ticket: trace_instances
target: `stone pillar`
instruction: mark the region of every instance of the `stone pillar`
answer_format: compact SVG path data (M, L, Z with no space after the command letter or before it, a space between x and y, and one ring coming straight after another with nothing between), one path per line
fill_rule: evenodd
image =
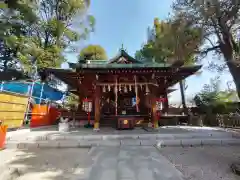
M97 130L101 130L99 129L100 115L100 87L98 86L96 86L94 100L94 107L95 107L94 109L95 113L94 126L94 130L99 131Z

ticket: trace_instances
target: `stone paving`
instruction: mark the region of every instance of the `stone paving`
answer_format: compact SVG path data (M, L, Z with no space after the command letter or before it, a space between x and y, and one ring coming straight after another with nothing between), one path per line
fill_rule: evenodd
M205 146L203 147L193 147L185 148L173 147L169 147L159 149L159 153L165 156L177 169L183 173L185 179L190 180L239 180L240 176L235 175L232 171L230 167L232 163L236 162L240 162L240 146L224 147Z
M232 180L236 180L234 174L230 172L228 164L238 157L240 152L240 137L236 134L219 129L181 130L177 127L172 127L161 130L157 133L147 133L141 129L137 129L133 131L116 131L112 134L108 133L90 133L76 131L72 131L68 133L60 133L50 128L31 132L27 130L15 132L8 136L7 149L0 151L0 180L64 180L147 180L213 180L217 179ZM114 130L107 130L110 132ZM212 174L210 170L214 171Z
M10 177L15 180L67 180L134 180L183 180L182 173L175 168L172 164L153 147L146 147L126 146L121 148L113 147L94 147L88 154L86 150L78 149L66 149L52 150L16 151L5 150L5 152L2 152L7 160L5 160L4 166L0 166L0 171L3 172L0 176L0 180L6 180Z

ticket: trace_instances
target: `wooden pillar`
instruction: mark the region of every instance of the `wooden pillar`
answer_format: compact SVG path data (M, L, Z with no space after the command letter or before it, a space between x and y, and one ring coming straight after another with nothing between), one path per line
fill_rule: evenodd
M164 92L164 112L168 112L169 106L168 97L167 92L167 88Z
M95 90L94 105L95 109L94 107L95 114L94 125L94 130L98 130L97 131L99 130L100 114L100 87L98 86L97 85Z
M158 90L152 87L150 91L151 91L151 110L152 114L151 116L152 118L153 128L158 128L158 120L157 109L156 102L157 92Z
M154 95L153 94L151 99L152 109L152 118L153 128L158 128L158 117L157 113L156 100L156 96Z
M115 76L115 89L114 87L115 94L115 114L117 117L118 113L118 78L119 77Z

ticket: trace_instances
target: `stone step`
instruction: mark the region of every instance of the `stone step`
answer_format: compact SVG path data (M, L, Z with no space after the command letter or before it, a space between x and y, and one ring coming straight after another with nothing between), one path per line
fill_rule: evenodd
M83 135L74 135L63 133L60 133L56 134L43 134L32 136L34 135L18 136L7 137L7 140L33 140L37 141L46 140L123 140L127 139L152 140L157 140L166 139L171 140L192 139L200 139L204 138L205 139L209 139L213 138L216 139L233 138L240 139L240 137L230 133L231 134L221 134L217 133L209 134L205 133L205 134L200 133L200 134L196 133L182 134L109 134L105 135L101 134Z
M172 147L186 147L207 146L239 146L240 144L240 140L238 139L186 139L182 140L73 140L67 141L57 140L59 141L53 140L44 140L35 142L33 141L22 142L14 141L8 141L6 144L6 148L17 148L19 149L38 148L88 148L94 146L156 146L157 148Z

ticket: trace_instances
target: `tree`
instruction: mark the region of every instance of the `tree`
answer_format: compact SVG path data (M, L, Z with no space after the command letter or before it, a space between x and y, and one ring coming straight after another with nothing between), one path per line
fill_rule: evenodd
M89 45L87 46L81 50L79 57L79 60L106 60L107 58L106 52L104 48L99 45Z
M152 61L153 60L160 63L165 63L170 64L174 63L179 65L188 64L194 64L196 59L195 56L195 52L198 51L202 43L201 40L202 32L201 28L196 27L187 21L184 20L181 14L173 17L167 21L160 22L157 18L154 21L154 28L150 31L149 36L148 42L143 46L141 50L137 52L139 57L148 61ZM184 96L185 87L184 82L180 81L180 88L182 100L183 108L186 108L185 95Z
M7 34L5 33L3 37L4 44L11 49L17 49L16 55L20 65L25 68L23 70L31 71L33 62L34 64L35 62L38 68L51 67L59 67L65 60L63 53L67 50L71 49L73 43L83 38L85 38L88 33L93 30L94 22L94 18L91 16L86 16L86 10L89 5L89 1L67 0L56 0L30 1L26 0L18 4L32 4L30 8L34 18L30 20L26 17L26 13L18 8L13 8L14 12L9 16L5 15L9 12L6 10L2 12L2 19L9 23L9 19L13 19L15 22L19 22L21 29L25 32L21 34L10 33L13 27L11 22Z
M210 79L210 83L209 84L205 84L202 90L194 97L194 101L195 103L200 109L203 113L212 112L217 106L217 110L215 110L219 113L224 113L224 110L227 110L226 106L229 102L232 103L233 103L232 99L235 99L236 101L236 92L231 90L220 91L220 86L221 82L218 76L214 78ZM220 107L222 107L225 109L220 109Z
M181 14L187 21L192 23L193 25L202 29L203 31L203 40L208 43L200 52L200 54L205 54L211 51L215 51L221 55L223 55L225 64L228 68L232 76L237 90L239 98L240 96L240 78L239 80L240 72L240 62L239 31L239 25L240 15L239 17L240 9L240 1L236 0L210 0L206 1L192 0L176 0L173 6L175 14ZM212 40L217 39L216 42ZM217 62L213 63L217 65Z

